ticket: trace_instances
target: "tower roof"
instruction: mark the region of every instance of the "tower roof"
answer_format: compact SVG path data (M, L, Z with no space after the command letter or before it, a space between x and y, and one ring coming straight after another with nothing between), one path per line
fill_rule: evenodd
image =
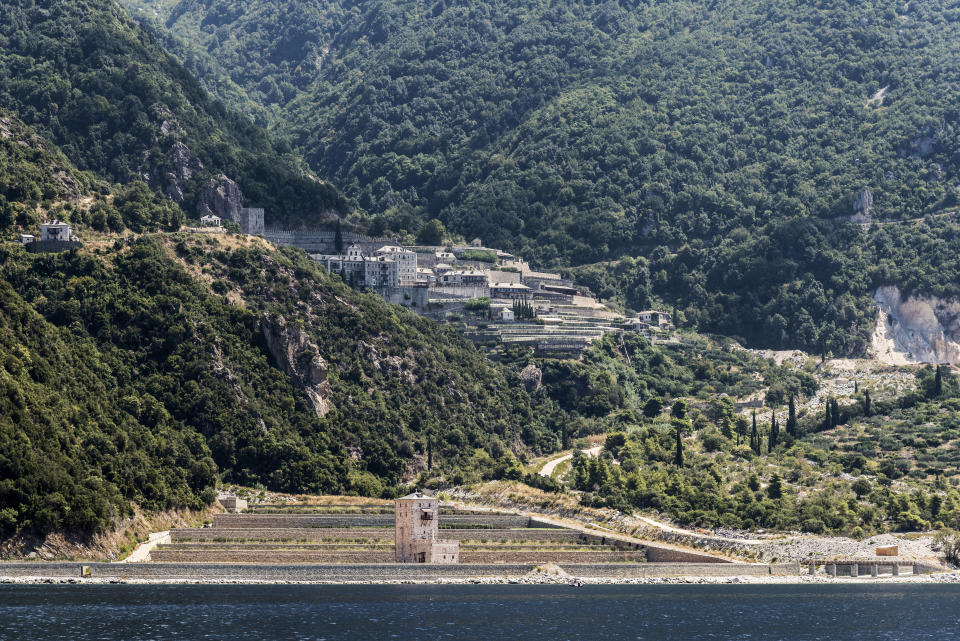
M398 500L425 500L423 499L437 500L435 496L431 496L419 491L416 491L408 495L402 497Z

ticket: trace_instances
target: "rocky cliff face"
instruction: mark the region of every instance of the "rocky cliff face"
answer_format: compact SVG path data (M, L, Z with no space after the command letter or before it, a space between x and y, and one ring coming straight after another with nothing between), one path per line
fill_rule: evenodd
M284 317L266 314L261 317L261 327L268 347L280 369L289 375L300 386L305 390L313 408L319 416L325 416L332 408L331 397L332 393L328 380L328 365L320 355L317 345L311 341L307 334L297 327L289 325Z
M191 179L195 173L203 170L203 164L190 150L183 142L177 142L172 145L165 158L165 173L162 179L164 183L163 190L167 197L179 203L184 201L184 184Z
M185 191L188 187L187 183L199 172L204 169L202 162L191 151L187 145L179 141L172 144L161 162L155 166L150 166L150 152L144 152L141 159L140 176L152 189L160 191L168 198L178 203L183 203L186 198Z
M911 297L904 299L898 287L889 286L878 289L874 297L879 306L878 320L873 339L873 347L876 357L881 361L896 364L919 363L960 363L960 302L955 298L944 300L933 297Z
M209 214L214 214L224 220L228 220L239 223L240 219L240 211L243 205L243 195L238 185L233 180L222 174L215 178L211 178L199 193L197 200L197 216L199 217Z
M858 195L852 208L852 214L850 218L850 222L864 223L868 223L872 221L873 197L869 188L864 188Z

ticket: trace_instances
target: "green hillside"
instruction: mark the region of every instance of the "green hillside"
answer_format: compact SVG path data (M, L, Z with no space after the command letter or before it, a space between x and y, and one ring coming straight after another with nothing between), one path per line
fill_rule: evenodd
M952 273L927 254L919 255L920 274L904 273L888 260L899 229L885 235L843 225L864 187L871 191L873 219L913 219L955 205L960 163L956 150L960 58L953 41L958 11L949 3L849 2L604 2L429 2L402 0L314 5L300 1L240 3L236 0L160 2L127 1L126 5L165 34L211 89L230 83L244 90L243 102L259 103L276 128L292 134L313 167L355 198L376 231L414 232L435 216L451 230L520 252L529 259L557 266L591 264L628 255L648 259L575 271L576 276L636 309L660 301L678 305L697 328L739 336L752 344L849 353L862 352L872 317L870 294L880 284L950 284ZM953 241L952 225L942 222L909 233L923 245Z
M12 168L0 191L15 226L52 212L76 224L85 247L60 254L31 254L11 242L0 246L0 534L59 531L73 536L103 528L138 506L149 511L204 505L221 481L290 492L338 492L390 497L408 482L465 484L491 478L519 479L553 489L557 481L524 475L520 461L567 446L590 434L624 431L608 443L612 458L576 462L567 480L587 504L660 510L685 523L854 533L958 523L960 497L949 486L959 480L957 382L948 373L938 385L931 369L918 372L916 392L877 394L868 413L864 393L843 401L833 424L815 407L800 410L797 428L772 444L764 423L751 450L746 422L736 419L724 394L739 398L761 395L784 416L790 396L809 400L821 386L815 363L775 365L730 343L683 332L681 342L658 347L636 334L604 338L577 360L536 359L527 349L506 350L496 365L452 331L347 286L296 249L277 250L257 239L228 235L191 235L173 232L121 236L108 231L161 229L176 225L181 210L137 182L105 197L52 146L10 115L0 118L0 166ZM688 397L690 413L681 420L685 465L676 466L675 421L663 413L660 402Z
M492 466L483 473L496 475L517 467L515 457L556 449L567 414L545 395L530 396L512 369L490 363L456 333L345 285L297 249L276 250L260 240L230 235L193 236L170 232L129 236L109 232L176 229L184 217L179 207L135 182L104 197L105 185L75 169L59 150L10 115L0 115L0 211L4 214L0 263L0 536L16 530L80 533L106 527L137 505L148 510L200 506L214 497L213 488L221 481L294 492L344 492L388 496L431 466L433 476L475 471L478 459ZM32 254L8 240L15 227L34 229L38 219L55 216L72 222L85 243L81 248L54 254Z
M325 209L346 207L336 189L307 175L302 162L287 146L210 97L190 74L164 51L153 36L139 28L118 5L108 0L85 0L81 2L5 2L0 27L0 108L8 109L54 144L80 169L90 171L113 183L125 183L142 178L193 213L196 196L209 178L224 174L238 183L249 204L267 207L269 222L308 221Z

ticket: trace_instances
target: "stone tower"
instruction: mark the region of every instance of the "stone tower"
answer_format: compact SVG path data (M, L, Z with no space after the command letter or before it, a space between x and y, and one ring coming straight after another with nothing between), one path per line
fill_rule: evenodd
M397 563L457 563L459 559L459 541L439 541L438 533L439 501L419 491L395 500L395 537L396 559Z

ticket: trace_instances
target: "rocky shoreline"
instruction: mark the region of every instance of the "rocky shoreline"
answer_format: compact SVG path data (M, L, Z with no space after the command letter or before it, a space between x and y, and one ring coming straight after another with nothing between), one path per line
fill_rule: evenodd
M572 585L575 581L582 585L657 585L724 584L824 584L863 585L880 583L927 584L945 584L960 583L960 571L912 576L861 577L857 578L801 575L785 576L683 576L628 578L606 577L570 577L535 575L520 577L507 576L493 577L386 580L290 581L231 579L199 580L189 579L121 579L25 576L11 577L0 577L0 585L36 585L40 584L77 585L81 584L92 585L124 584L143 585Z

